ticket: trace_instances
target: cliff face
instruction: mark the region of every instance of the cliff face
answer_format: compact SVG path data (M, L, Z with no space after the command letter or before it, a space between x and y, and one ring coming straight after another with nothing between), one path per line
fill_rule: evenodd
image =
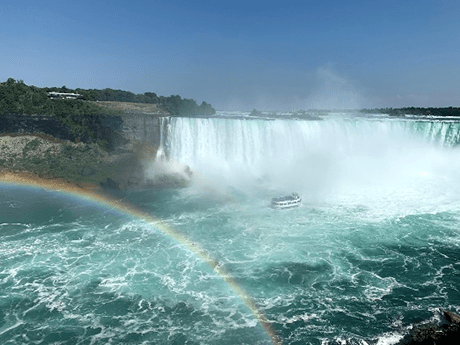
M165 160L156 159L156 153L161 144L162 134L166 129L166 118L150 115L142 115L126 114L121 116L94 116L91 122L91 129L98 139L105 143L104 150L99 144L90 141L75 143L75 136L70 129L54 117L39 115L3 115L0 124L0 169L31 172L43 177L55 177L78 182L89 182L100 185L105 188L120 189L134 189L155 187L159 185L168 186L184 186L188 184L191 175L188 167L184 166L182 170L172 171Z
M164 122L162 117L154 116L132 116L126 115L122 117L123 126L122 124L121 132L123 137L128 140L145 144L150 145L157 148L161 145L161 136L162 130L166 130L163 125Z
M2 114L0 117L0 134L29 134L40 133L48 135L60 140L79 141L86 143L94 142L96 141L105 143L107 149L112 150L118 146L124 144L126 141L123 136L123 117L114 115L91 115L85 116L86 124L88 131L84 133L77 133L74 128L63 122L59 117L37 114L32 115L12 114Z
M57 139L74 141L76 137L71 131L69 127L61 123L58 118L45 115L28 115L8 114L0 115L0 133L7 134L19 134L42 133L50 135Z
M63 178L68 180L97 183L104 179L107 173L107 169L113 161L108 153L95 144L76 143L66 140L62 140L49 136L41 134L29 135L18 135L13 136L5 135L0 136L0 167L13 171L23 171L37 174L41 177L50 178Z
M155 147L160 146L162 118L158 116L138 114L128 114L124 115L95 115L89 116L90 120L89 130L94 134L94 139L90 136L83 136L81 141L87 143L93 139L106 142L109 150L113 150L128 143L130 141L135 141L151 145ZM59 118L45 115L32 115L2 114L0 124L0 134L27 134L42 133L61 140L76 141L78 137L68 126L60 121Z

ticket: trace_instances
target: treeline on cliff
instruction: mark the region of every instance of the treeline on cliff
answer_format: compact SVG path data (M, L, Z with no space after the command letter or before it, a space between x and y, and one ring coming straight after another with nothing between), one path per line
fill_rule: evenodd
M365 109L361 110L361 112L371 114L387 114L393 116L415 115L434 116L460 116L460 107L445 107L441 108L427 107L406 107L404 108L387 108Z
M57 116L70 115L87 115L104 113L106 110L92 103L76 100L70 100L60 99L50 100L46 89L33 86L29 86L22 82L9 78L6 82L0 84L0 114L8 113L21 114L37 114Z
M216 113L210 104L203 102L199 105L192 99L184 99L177 95L173 95L168 97L162 96L158 96L152 92L146 92L143 94L135 94L129 91L115 90L107 88L102 90L92 89L87 90L83 89L69 89L64 86L59 88L55 87L39 88L35 86L28 86L21 80L17 81L10 77L6 82L0 84L0 113L34 114L53 115L57 115L65 113L69 115L81 115L107 113L107 111L90 102L84 101L112 101L157 104L173 115L211 115ZM81 94L85 100L79 100L49 99L48 92L52 91L57 92L76 93Z
M117 134L112 129L101 126L101 116L107 116L114 115L114 112L99 106L93 103L80 100L58 99L50 99L46 89L26 85L24 82L10 78L4 83L0 84L0 117L4 118L0 126L8 122L12 115L31 115L35 114L51 116L57 118L60 123L70 131L73 140L87 142L97 142L103 146L108 148L108 139ZM109 131L114 133L104 133L105 135L100 134L105 131Z
M137 103L156 104L162 107L172 115L211 115L215 114L215 109L209 104L203 101L199 106L196 101L192 99L181 98L179 95L172 95L168 97L160 96L153 92L146 92L143 94L136 94L129 91L120 90L116 90L108 88L102 90L94 89L82 89L78 88L74 90L68 89L64 86L60 88L46 88L46 91L63 92L71 92L81 94L85 100L94 101L107 101L130 102Z

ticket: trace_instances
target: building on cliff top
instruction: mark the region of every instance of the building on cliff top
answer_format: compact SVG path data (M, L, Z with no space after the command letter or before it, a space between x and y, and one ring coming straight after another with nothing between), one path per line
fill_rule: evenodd
M83 99L83 97L81 94L73 93L54 92L48 92L48 97L52 99Z

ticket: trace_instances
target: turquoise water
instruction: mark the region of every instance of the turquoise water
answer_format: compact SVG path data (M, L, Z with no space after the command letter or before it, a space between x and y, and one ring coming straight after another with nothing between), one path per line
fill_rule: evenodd
M208 252L250 297L272 325L284 344L341 344L344 340L354 344L391 344L408 332L411 324L439 318L438 307L460 312L460 178L459 174L460 153L456 145L456 123L424 123L383 119L327 119L321 122L277 121L258 121L171 118L167 144L171 159L188 164L195 172L190 188L120 192L115 196L154 215ZM40 189L0 184L0 343L9 344L271 344L270 338L237 293L211 268L186 247L149 224L128 214L85 199ZM274 210L268 207L271 197L297 191L303 196L303 206L288 210Z

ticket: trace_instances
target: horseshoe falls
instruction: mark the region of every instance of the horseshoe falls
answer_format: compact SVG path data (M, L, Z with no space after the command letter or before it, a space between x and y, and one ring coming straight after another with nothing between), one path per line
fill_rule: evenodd
M440 319L439 308L460 312L460 121L453 119L416 119L329 114L315 120L249 118L241 113L210 118L190 117L170 117L167 121L163 144L170 163L187 164L193 173L190 187L117 192L116 198L140 208L191 242L188 246L138 215L81 197L28 186L0 184L0 340L4 344L319 344L394 344L416 324ZM271 209L270 199L298 192L303 201L300 207L284 210ZM194 246L206 253L217 264L209 265L197 255Z
M454 181L458 165L456 145L460 142L460 124L456 122L407 121L390 119L344 118L340 116L330 116L321 121L229 119L171 118L168 145L171 159L189 165L196 174L196 180L201 180L211 188L219 188L223 191L233 188L247 193L249 197L262 196L261 202L265 202L270 195L295 191L302 194L304 201L316 207L324 203L336 207L349 207L353 205L361 205L382 214L396 208L401 211L411 205L417 208L433 203L440 207L439 202L450 204L451 200L438 200L452 194L455 187ZM377 215L366 212L372 219ZM406 209L409 213L415 209Z

